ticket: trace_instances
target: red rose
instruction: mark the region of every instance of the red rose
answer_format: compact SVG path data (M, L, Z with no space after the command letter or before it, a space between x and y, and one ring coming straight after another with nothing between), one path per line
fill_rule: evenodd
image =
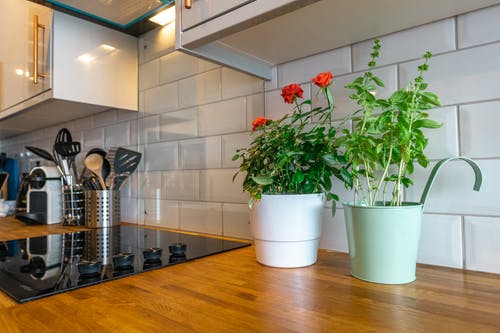
M285 103L293 104L295 98L297 97L302 98L303 94L303 90L299 84L290 84L286 86L282 89L281 97L282 96L283 98Z
M314 83L321 88L323 88L327 87L330 83L333 76L331 72L321 72L323 73L319 73L316 77L312 79L313 84Z
M262 116L261 117L257 117L252 123L253 127L252 130L254 131L259 127L267 124L269 120Z

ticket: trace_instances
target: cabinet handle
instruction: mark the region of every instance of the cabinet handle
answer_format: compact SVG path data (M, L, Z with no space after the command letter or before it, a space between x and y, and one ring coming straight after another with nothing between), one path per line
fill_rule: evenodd
M38 70L38 30L39 28L43 29L47 28L43 25L38 23L38 15L34 15L33 20L33 82L34 84L38 84L38 79L39 77L44 78L48 76L46 73L39 73Z
M184 0L184 6L186 9L190 9L192 6L192 0Z

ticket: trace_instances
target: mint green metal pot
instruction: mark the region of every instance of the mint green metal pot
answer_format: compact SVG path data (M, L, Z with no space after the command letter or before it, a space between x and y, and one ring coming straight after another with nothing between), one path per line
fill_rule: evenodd
M423 213L426 199L437 173L446 162L458 159L463 160L469 164L473 169L476 177L474 187L477 192L481 188L482 176L479 166L473 161L465 157L454 157L442 160L433 168L419 203L411 202L404 202L402 206L386 206L381 203L375 206L357 205L353 202L343 203L350 258L352 275L357 278L368 281L385 284L402 284L411 282L415 280L416 265Z

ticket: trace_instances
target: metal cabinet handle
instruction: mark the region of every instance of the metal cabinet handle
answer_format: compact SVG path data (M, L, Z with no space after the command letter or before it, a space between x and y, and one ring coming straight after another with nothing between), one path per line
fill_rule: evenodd
M184 0L184 6L186 9L190 9L192 6L192 0Z
M48 74L44 73L39 73L38 70L38 30L39 28L43 29L47 28L43 25L38 23L38 15L34 15L33 20L33 82L34 84L38 84L38 79L39 77L44 78L48 76Z

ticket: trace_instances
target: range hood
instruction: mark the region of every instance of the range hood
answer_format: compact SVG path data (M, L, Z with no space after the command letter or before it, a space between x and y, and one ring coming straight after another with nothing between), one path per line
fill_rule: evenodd
M74 12L85 15L120 28L125 29L133 25L142 20L151 16L175 1L173 0L140 0L142 1L133 0L50 0L46 1L60 7L65 8Z

